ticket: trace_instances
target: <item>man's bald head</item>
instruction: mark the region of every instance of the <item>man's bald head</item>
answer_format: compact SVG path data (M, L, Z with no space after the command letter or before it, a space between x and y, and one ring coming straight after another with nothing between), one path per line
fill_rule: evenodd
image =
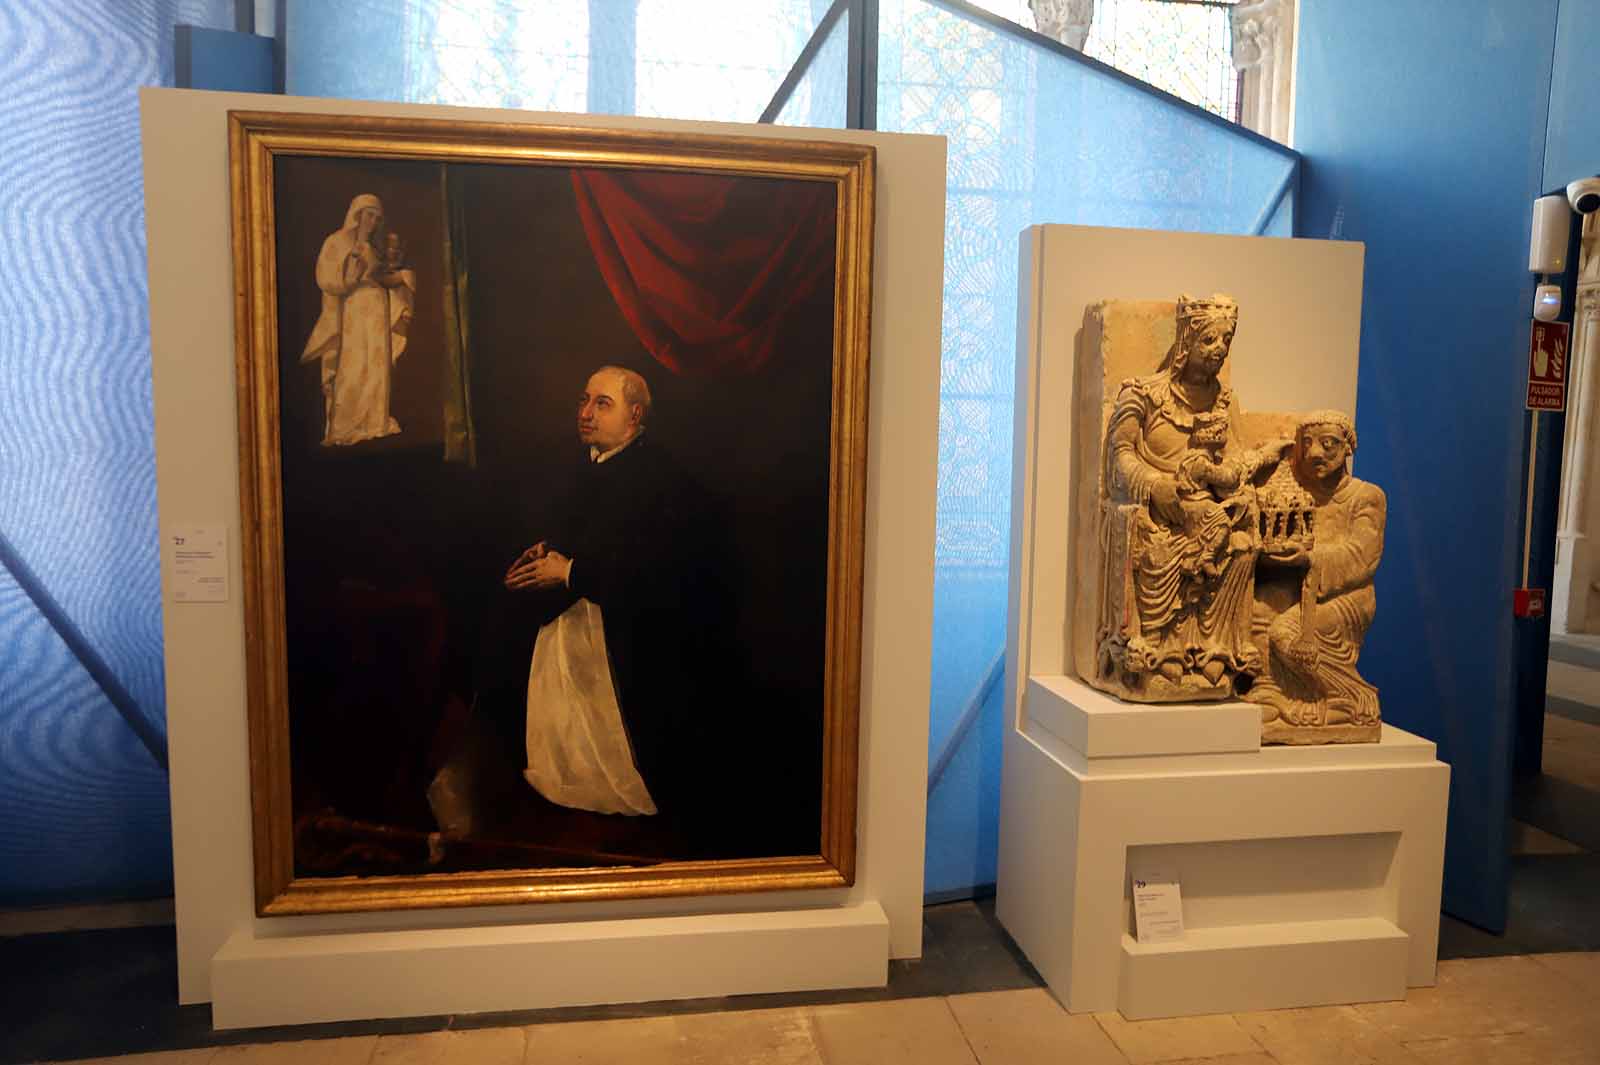
M608 365L599 368L591 375L580 397L578 423L580 441L602 451L609 451L632 440L644 426L650 409L651 399L648 385L642 375L623 367Z
M652 400L648 383L642 375L628 368L608 364L599 368L595 373L606 373L618 375L624 402L630 406L640 407L640 416L639 423L641 427L647 422Z

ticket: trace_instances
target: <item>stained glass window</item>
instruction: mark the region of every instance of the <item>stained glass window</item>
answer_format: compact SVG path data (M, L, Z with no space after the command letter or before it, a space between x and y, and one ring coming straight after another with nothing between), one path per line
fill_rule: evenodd
M1228 10L1237 0L1096 0L1096 12L1083 53L1212 112L1234 121L1238 118L1239 77L1233 66Z
M544 110L753 122L761 115L829 6L829 0L696 0L690 11L678 0L348 0L336 5L313 0L289 0L286 89L295 94Z
M477 0L438 0L432 3L406 3L409 37L417 45L407 50L408 78L398 94L407 99L470 106L497 106L556 111L584 111L587 103L590 51L589 0L544 0L538 3L488 3Z
M1093 22L1082 53L1234 122L1239 120L1239 75L1233 66L1228 11L1239 0L1095 0ZM1033 30L1037 24L1028 0L971 0L973 5Z

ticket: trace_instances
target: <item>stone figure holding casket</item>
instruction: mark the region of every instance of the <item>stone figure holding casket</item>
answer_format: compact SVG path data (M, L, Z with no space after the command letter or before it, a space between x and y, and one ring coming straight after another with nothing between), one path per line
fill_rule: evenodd
M1377 741L1380 734L1378 692L1356 669L1362 642L1377 610L1373 578L1382 554L1387 499L1380 488L1351 476L1348 465L1357 443L1351 418L1338 411L1318 411L1299 418L1292 457L1258 493L1266 535L1260 556L1252 629L1266 668L1243 698L1263 706L1263 742L1299 744Z

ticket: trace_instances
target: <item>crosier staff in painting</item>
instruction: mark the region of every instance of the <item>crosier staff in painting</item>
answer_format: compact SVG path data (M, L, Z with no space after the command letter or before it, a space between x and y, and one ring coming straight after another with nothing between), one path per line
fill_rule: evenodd
M415 290L415 272L404 268L398 235L391 234L381 254L375 239L383 224L383 208L378 196L363 193L352 200L342 227L324 239L315 268L315 280L322 294L322 310L300 358L301 363L320 362L325 420L323 446L349 445L398 433L402 430L390 413L390 370L405 348Z
M641 374L609 365L591 374L580 396L577 414L578 441L589 449L574 499L548 536L522 552L503 576L507 590L552 593L555 617L539 627L526 677L526 779L543 797L561 805L603 813L639 815L657 814L664 782L677 766L668 749L678 731L673 721L685 668L681 631L691 623L683 610L680 577L685 565L677 511L685 499L680 478L664 454L652 447L644 432L651 405L650 390Z
M1387 499L1380 488L1350 475L1348 465L1357 445L1352 419L1339 411L1319 411L1303 416L1297 424L1293 462L1295 479L1312 500L1311 546L1290 544L1261 556L1264 573L1252 624L1267 653L1266 671L1243 698L1263 706L1264 741L1314 743L1378 738L1379 708L1377 689L1362 678L1356 668L1363 638L1375 615L1374 575L1382 556ZM1301 570L1300 580L1285 583L1299 594L1273 596L1272 569ZM1327 732L1324 726L1350 726L1348 736Z

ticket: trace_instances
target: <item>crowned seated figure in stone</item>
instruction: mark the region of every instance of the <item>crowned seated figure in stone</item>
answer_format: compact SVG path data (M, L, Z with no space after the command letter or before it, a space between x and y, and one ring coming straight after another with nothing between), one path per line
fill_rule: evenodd
M1382 489L1351 476L1348 463L1357 446L1352 419L1339 411L1318 411L1298 418L1292 456L1258 491L1262 535L1252 629L1265 669L1242 698L1262 706L1263 742L1297 744L1376 741L1380 738L1378 691L1357 672L1358 655L1377 608L1373 580L1382 553L1387 501Z
M1096 542L1099 566L1085 586L1097 585L1092 656L1077 655L1080 674L1097 687L1134 701L1169 702L1227 699L1246 689L1261 666L1261 654L1250 633L1259 526L1254 480L1278 460L1287 440L1253 450L1242 441L1233 390L1221 377L1239 320L1239 305L1228 296L1181 297L1176 304L1174 340L1154 372L1125 379L1114 390L1098 380L1118 367L1136 365L1116 352L1120 336L1114 317L1125 304L1135 316L1157 304L1106 303L1091 309L1099 348L1080 364L1080 418L1101 394L1108 407L1098 481L1098 537L1079 536L1080 545ZM1085 475L1079 489L1087 503L1094 488ZM1078 625L1091 619L1080 608Z

